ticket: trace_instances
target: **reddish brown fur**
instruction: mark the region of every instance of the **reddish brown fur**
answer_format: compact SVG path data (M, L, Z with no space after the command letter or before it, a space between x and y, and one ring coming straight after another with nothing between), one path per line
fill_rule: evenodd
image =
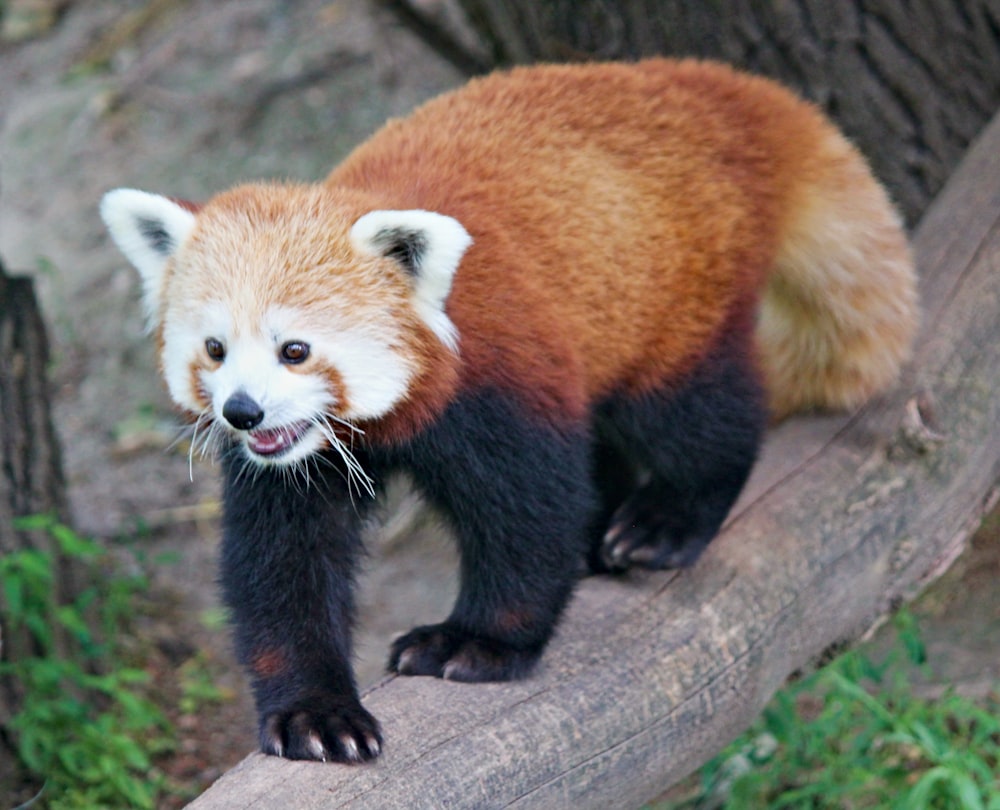
M413 371L407 394L391 411L360 426L375 443L404 440L435 419L461 388L493 387L518 394L527 413L546 420L583 420L594 402L615 391L633 393L680 384L726 334L738 331L752 362L758 357L776 415L808 407L853 407L893 381L917 326L913 265L894 210L856 151L814 107L768 81L705 62L652 60L643 63L532 67L480 79L424 105L407 119L391 122L351 154L320 186L252 185L225 192L200 209L187 249L200 257L186 273L167 277L188 297L210 300L225 285L236 325L259 323L259 307L286 303L317 323L346 307L357 325L392 321L393 349ZM457 357L409 306L413 279L392 259L358 253L349 229L363 214L380 209L423 209L455 217L474 239L459 266L445 309L460 335ZM353 399L334 369L325 370L342 403ZM251 243L253 259L218 272ZM317 370L312 360L298 370Z
M249 662L249 668L258 678L272 678L287 672L290 663L286 652L279 648L267 648L256 651Z
M857 152L815 109L773 84L714 64L654 60L636 65L543 66L487 77L425 105L405 121L391 123L358 149L320 185L250 185L221 194L200 209L194 222L171 208L163 220L187 236L164 274L165 332L183 337L165 367L176 400L200 406L199 377L215 398L240 405L227 418L236 430L253 430L237 385L266 362L260 385L307 404L296 420L323 410L365 432L363 459L343 457L350 470L370 459L373 480L400 465L453 522L463 557L459 598L445 623L416 628L393 643L390 670L472 682L526 676L550 637L578 576L583 552L594 570L690 566L720 527L756 459L764 421L764 386L776 414L814 405L854 406L893 381L916 327L914 274L898 218ZM320 486L296 486L268 469L246 476L237 454L225 453L226 501L221 581L236 624L237 651L254 675L263 751L296 758L358 760L379 754L378 724L359 703L349 666L352 566L361 527L351 485L332 485L341 469L316 468ZM234 362L214 376L188 372L188 353L204 354L203 330L224 332ZM123 199L156 211L161 203L122 195L111 199L110 223L130 239L150 229L114 209ZM312 347L308 359L285 370L278 365L282 342L301 339ZM159 230L134 252L159 284ZM304 456L321 445L314 432L298 446ZM408 440L402 452L382 452L378 444Z
M797 191L823 172L821 145L834 131L812 107L769 82L706 63L650 61L639 66L611 65L536 68L488 77L428 103L405 121L393 122L360 147L327 178L328 187L365 189L384 208L424 208L456 217L476 240L461 263L446 309L461 334L461 386L491 385L520 392L535 412L579 418L593 400L617 388L640 390L682 378L712 345L730 318L751 312L782 237L783 224ZM427 376L410 402L447 399L452 377ZM595 94L592 79L599 74L603 90ZM750 319L737 317L746 330Z

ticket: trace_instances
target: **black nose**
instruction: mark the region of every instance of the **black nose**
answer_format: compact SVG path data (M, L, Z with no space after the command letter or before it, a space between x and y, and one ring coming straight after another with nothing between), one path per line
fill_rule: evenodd
M243 391L238 391L229 397L223 407L223 416L233 427L239 430L251 430L262 422L264 418L264 411L256 401Z

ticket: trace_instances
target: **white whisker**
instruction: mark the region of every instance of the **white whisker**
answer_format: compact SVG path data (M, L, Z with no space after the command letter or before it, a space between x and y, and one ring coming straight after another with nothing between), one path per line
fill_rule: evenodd
M189 442L187 451L189 480L193 481L193 462L196 454L203 457L211 454L217 442L217 435L221 430L212 419L211 409L206 409L198 413L194 423L180 426L175 437L167 446L168 451L175 449L185 439Z
M332 421L340 425L348 428L353 434L364 435L365 431L347 420L330 413L324 413L321 418L328 423L328 422Z
M206 455L208 441L215 425L211 418L211 409L207 408L199 413L193 427L190 441L188 454L189 472L189 480L193 482L193 459L198 446L199 430L203 423L208 419L208 429L202 438L203 446L199 454L203 456Z
M333 457L319 453L311 454L287 464L272 465L259 462L239 440L234 451L239 452L239 463L233 468L236 480L256 481L266 467L275 467L281 484L301 494L317 484L315 474L319 472L319 464L326 464L335 468L345 480L352 504L356 498L376 498L375 483L353 451L355 438L364 435L364 430L341 417L328 413L320 413L309 421L321 433L327 445L336 455L340 463L335 462ZM190 444L188 450L189 477L193 482L194 455L208 456L229 447L233 440L227 428L215 420L212 409L208 408L198 413L194 423L186 429L190 431ZM346 430L348 436L340 438Z
M352 443L354 434L364 434L362 430L349 422L339 417L328 413L320 415L313 422L321 431L332 449L339 455L345 466L348 491L353 501L354 491L359 497L364 493L373 499L376 495L373 481L367 473L350 448L337 436L336 431L331 422L344 426L351 431Z

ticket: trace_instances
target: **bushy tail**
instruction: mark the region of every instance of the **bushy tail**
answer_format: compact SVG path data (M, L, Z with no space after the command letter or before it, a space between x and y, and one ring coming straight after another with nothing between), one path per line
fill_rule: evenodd
M762 300L757 336L775 419L795 411L816 408L852 409L896 382L901 365L908 359L919 321L915 271L901 221L882 187L874 180L859 153L832 129L819 159L798 177L779 254Z

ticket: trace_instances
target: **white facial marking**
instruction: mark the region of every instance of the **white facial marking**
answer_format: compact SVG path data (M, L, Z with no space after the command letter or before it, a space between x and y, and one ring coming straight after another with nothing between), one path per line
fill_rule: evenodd
M274 334L291 336L301 334L301 339L310 344L311 352L336 369L342 380L347 407L341 415L350 419L373 419L385 415L397 404L407 391L414 371L404 358L390 347L401 339L392 328L394 324L360 325L345 312L338 313L332 303L329 312L324 313L322 328L310 327L303 329L299 324L314 323L316 319L289 307L274 307L269 310L266 327Z
M163 372L174 400L196 414L201 408L190 369L198 365L197 383L210 401L213 422L243 442L251 459L258 464L295 465L328 446L337 451L360 487L369 491L370 483L347 446L334 435L336 425L353 431L352 421L382 417L405 395L414 371L385 341L394 337L359 327L348 327L346 316L324 316L322 329L316 326L317 319L287 306L268 309L258 324L236 324L227 306L217 300L191 312L190 307L167 308L164 324ZM251 430L235 430L224 417L226 402L240 392L258 404L265 417ZM309 346L309 358L294 370L280 360L280 349L288 341L301 342ZM226 354L221 362L208 362L205 341L210 337L222 342ZM340 401L324 372L331 367L337 371L344 401ZM316 370L310 373L310 360Z
M385 415L402 399L408 389L413 372L405 360L378 339L360 329L345 328L333 337L317 341L313 347L334 364L342 378L348 407L344 415L352 419L373 419Z
M227 208L238 196L207 205L196 215L167 198L127 188L107 193L100 211L116 243L140 272L149 324L161 327L163 374L174 401L194 415L205 447L223 433L245 444L248 458L258 464L296 465L323 449L333 448L363 488L370 484L343 438L359 421L380 419L405 399L420 365L407 345L416 314L450 350L457 351L458 333L444 310L454 274L472 238L452 217L426 211L373 211L355 221L346 240L334 212L332 231L316 227L314 207L328 202L324 188L282 187L276 191L289 204L271 209L274 189L262 186L246 191L248 217L232 216ZM237 393L259 407L261 422L252 424L231 412L237 427L225 420L225 404ZM300 364L281 359L281 347L289 341L308 345L308 354ZM387 272L383 261L359 260L359 255L393 259L403 268L404 279ZM224 349L224 356L210 357L205 342L211 339ZM199 239L191 239L196 221L202 224ZM212 354L222 354L213 343Z

